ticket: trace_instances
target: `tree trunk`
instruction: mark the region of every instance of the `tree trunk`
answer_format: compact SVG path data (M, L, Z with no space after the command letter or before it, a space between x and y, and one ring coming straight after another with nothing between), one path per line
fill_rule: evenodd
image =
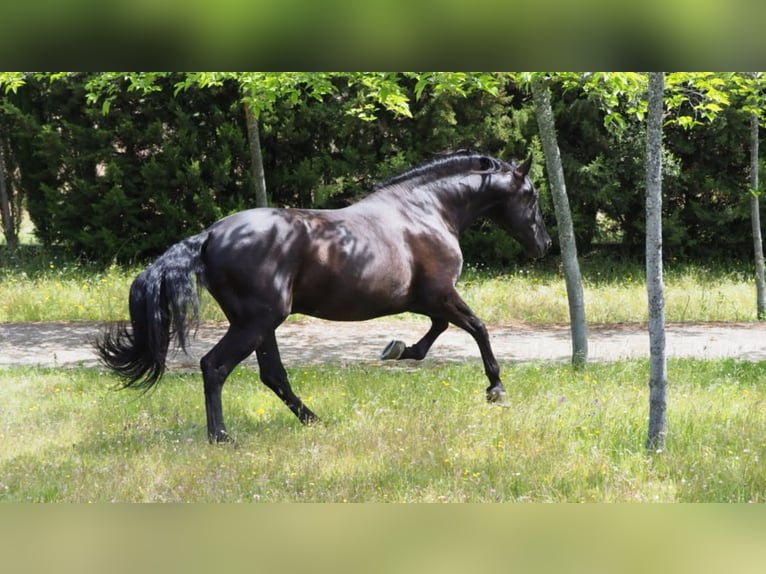
M545 157L546 166L556 217L568 298L570 317L570 325L573 349L572 364L578 367L586 364L588 353L588 334L582 283L572 220L556 133L548 85L542 77L535 77L531 86L539 130Z
M0 214L2 217L2 223L3 233L7 243L12 248L18 246L18 235L13 206L11 200L11 195L9 192L9 187L5 161L4 156L4 142L0 136Z
M665 311L662 254L662 138L664 73L660 72L650 73L648 97L646 157L646 269L649 315L650 363L650 403L647 450L656 451L664 449L667 432L667 364L665 344Z
M254 184L255 202L255 207L268 207L265 179L262 152L260 143L259 126L258 121L249 103L245 102L244 104L248 137L251 157L251 167Z
M752 113L751 118L750 143L751 155L750 177L751 197L751 221L754 249L757 299L757 320L766 320L766 281L764 277L764 258L760 218L759 197L760 193L759 186L759 119L757 113Z

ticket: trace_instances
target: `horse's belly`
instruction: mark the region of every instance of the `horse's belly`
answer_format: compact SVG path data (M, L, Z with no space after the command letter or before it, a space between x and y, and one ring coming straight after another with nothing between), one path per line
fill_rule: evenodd
M292 312L304 314L324 319L343 321L359 321L399 313L406 311L410 300L409 290L396 284L383 282L376 285L360 285L349 279L329 282L318 282L312 286L305 285L294 293Z

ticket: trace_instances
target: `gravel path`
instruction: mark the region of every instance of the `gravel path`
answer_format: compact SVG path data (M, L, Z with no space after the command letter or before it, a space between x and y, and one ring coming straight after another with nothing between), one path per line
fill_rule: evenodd
M302 318L287 321L276 331L284 363L288 366L329 362L370 363L377 362L381 351L393 337L411 344L418 340L430 325L427 319L387 318L360 323L328 322L310 318ZM0 368L13 365L42 366L90 366L99 364L91 344L103 326L98 323L0 323ZM711 324L673 324L667 326L667 350L669 356L710 358L735 357L752 361L766 360L766 324L748 323L715 323ZM567 361L572 358L569 326L488 325L493 348L500 362ZM648 356L648 336L645 325L623 325L591 326L589 333L589 360L596 362ZM451 326L436 342L427 359L442 362L479 358L478 348L469 335ZM206 323L200 326L188 356L180 352L173 354L169 361L171 369L197 369L199 359L225 332L225 324ZM252 356L247 363L256 364Z

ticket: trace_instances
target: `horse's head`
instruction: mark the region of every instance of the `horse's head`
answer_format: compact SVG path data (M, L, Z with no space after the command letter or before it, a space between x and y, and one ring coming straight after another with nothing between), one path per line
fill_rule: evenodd
M545 255L551 245L551 240L542 217L538 193L528 175L532 162L532 156L522 164L512 166L509 175L510 187L503 190L504 201L499 203L487 213L488 217L506 231L523 246L527 255L533 258L539 258ZM504 183L504 187L509 184Z
M422 205L432 206L432 202L441 202L442 210L430 209L426 211L431 214L440 214L453 222L454 228L461 232L480 216L489 217L521 244L530 257L539 258L547 252L551 244L541 213L537 191L528 176L531 165L531 157L521 165L510 163L469 150L461 150L440 156L425 164L415 167L376 186L377 190L393 189L397 191L397 196L387 195L383 197L396 197L405 203L403 209L424 211Z

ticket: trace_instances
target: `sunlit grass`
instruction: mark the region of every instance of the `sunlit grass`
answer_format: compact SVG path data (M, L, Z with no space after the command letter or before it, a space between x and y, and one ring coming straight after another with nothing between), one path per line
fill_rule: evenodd
M483 396L484 380L479 363L443 366L426 363L413 368L386 365L299 367L290 370L294 388L323 419L321 424L305 429L249 368L237 370L223 392L228 425L237 440L235 445L212 446L207 443L202 388L198 375L173 374L148 396L108 390L114 380L95 369L62 370L14 369L0 371L0 501L289 501L763 501L766 496L766 410L766 364L715 361L673 360L670 364L669 437L665 453L645 453L648 369L645 361L592 365L580 373L563 364L504 365L511 409L486 405Z
M0 321L127 320L127 299L130 283L143 267L113 265L103 269L39 251L18 261L4 261L0 271ZM568 302L563 274L554 262L543 265L532 264L507 272L467 269L458 286L460 292L475 312L487 322L564 323L569 321ZM730 269L673 263L666 267L666 319L671 322L740 321L756 321L755 288L752 276L741 269ZM643 267L635 263L614 264L607 261L595 262L586 260L582 266L587 319L592 323L644 322L648 318ZM207 293L203 291L202 320L224 320L223 314Z
M532 267L507 274L468 271L458 287L468 303L481 316L495 322L512 322L517 321L537 324L569 322L569 306L563 274L549 270ZM755 283L754 278L740 271L711 268L701 265L668 265L665 275L666 321L673 322L751 321L757 320ZM625 264L610 266L608 262L583 265L582 276L587 320L591 323L647 322L647 297L644 268L637 264Z
M131 282L144 267L138 266L119 266L115 264L103 267L81 262L41 251L18 258L8 258L0 263L0 322L73 321L105 321L124 320L128 318L127 299ZM207 293L202 292L203 320L224 320L223 314Z
M100 273L92 272L83 273L76 270L57 270L56 264L50 263L50 272L44 276L30 277L23 273L5 276L0 284L0 321L46 321L69 320L98 320L124 316L125 296L129 287L131 278L124 272L116 268L112 268Z

